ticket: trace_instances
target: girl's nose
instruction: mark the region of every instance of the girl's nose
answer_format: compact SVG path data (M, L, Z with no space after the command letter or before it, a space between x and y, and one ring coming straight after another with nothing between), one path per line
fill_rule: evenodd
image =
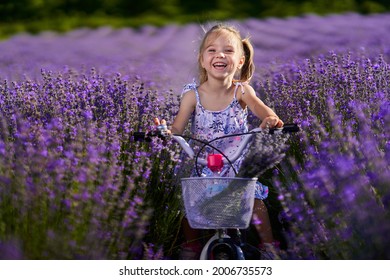
M217 55L218 58L224 58L225 56L226 55L222 52L218 52Z

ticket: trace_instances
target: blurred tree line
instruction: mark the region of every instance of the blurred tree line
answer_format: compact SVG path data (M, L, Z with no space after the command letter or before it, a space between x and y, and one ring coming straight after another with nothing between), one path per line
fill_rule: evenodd
M390 10L390 0L314 0L310 1L306 0L243 0L239 1L229 0L208 0L204 1L198 0L16 0L0 0L0 22L24 21L46 19L61 17L83 17L90 16L127 18L134 17L156 17L165 18L171 22L176 20L180 21L191 20L218 20L230 18L245 18L249 17L262 18L271 16L278 17L295 16L307 13L325 14L351 11L364 14L385 12Z
M146 24L160 26L171 23L180 24L191 22L202 22L232 19L279 17L297 16L310 13L321 15L332 13L357 12L363 14L380 13L390 11L390 0L240 0L112 0L0 0L0 40L7 38L12 35L21 32L38 33L44 30L50 30L64 32L77 28L84 27L94 28L107 25L114 28L129 27L138 27Z

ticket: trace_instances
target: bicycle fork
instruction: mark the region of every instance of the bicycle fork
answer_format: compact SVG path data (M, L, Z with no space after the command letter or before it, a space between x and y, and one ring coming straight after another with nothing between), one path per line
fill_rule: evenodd
M241 245L241 241L238 242L236 241L228 235L226 229L218 229L214 235L210 238L203 248L200 257L201 260L208 260L212 259L221 260L245 260L244 254L240 246ZM237 228L238 240L240 240L240 233Z

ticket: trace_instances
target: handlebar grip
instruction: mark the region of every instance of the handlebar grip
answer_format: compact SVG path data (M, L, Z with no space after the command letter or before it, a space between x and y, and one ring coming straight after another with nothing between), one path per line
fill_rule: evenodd
M162 139L166 138L165 137L160 131L151 131L149 132L133 132L133 136L135 141L141 141L150 142L152 139L152 137L158 137Z
M281 131L283 133L289 133L298 132L300 130L297 124L293 123L291 124L283 124L285 125L281 128L273 128L269 130L269 133L272 134L275 132Z
M152 139L152 137L158 137L162 139L166 138L166 134L165 136L161 131L153 131L149 132L133 132L133 136L135 141L143 141L150 142ZM194 152L190 146L184 138L178 135L172 135L172 138L177 142L188 155L192 158L194 157Z
M283 132L298 132L300 129L298 125L294 123L290 124L285 124L283 127Z

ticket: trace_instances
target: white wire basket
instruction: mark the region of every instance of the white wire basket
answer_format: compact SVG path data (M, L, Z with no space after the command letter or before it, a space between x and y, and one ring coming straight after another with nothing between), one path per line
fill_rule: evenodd
M182 194L183 200L187 218L191 227L199 229L248 228L251 220L253 210L255 189L257 178L214 177L191 177L191 178L181 178Z

